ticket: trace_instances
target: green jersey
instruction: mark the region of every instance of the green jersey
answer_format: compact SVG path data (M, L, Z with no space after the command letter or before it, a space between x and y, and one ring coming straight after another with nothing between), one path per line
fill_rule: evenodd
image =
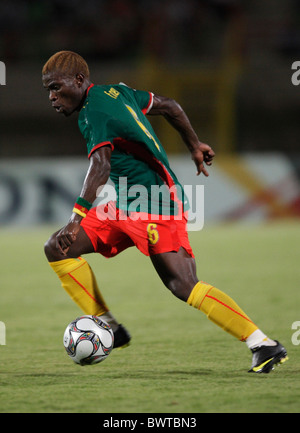
M79 128L87 143L88 157L97 149L105 145L110 145L112 149L110 177L115 186L117 198L117 207L126 211L133 211L164 215L176 215L182 204L187 210L187 201L181 186L170 167L166 153L146 116L147 112L151 109L153 98L153 93L133 89L121 83L114 85L91 85L88 90L86 99L80 112L78 120Z

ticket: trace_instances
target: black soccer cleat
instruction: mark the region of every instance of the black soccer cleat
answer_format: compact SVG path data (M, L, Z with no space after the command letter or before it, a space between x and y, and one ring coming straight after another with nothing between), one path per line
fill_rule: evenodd
M114 344L113 348L124 348L128 346L129 346L131 338L130 334L129 333L123 325L119 324L119 325L116 331L114 331Z
M279 342L275 340L277 344L273 346L269 346L265 345L257 347L251 350L253 354L252 363L251 369L247 372L262 373L268 373L273 370L275 365L280 364L288 360L287 351Z

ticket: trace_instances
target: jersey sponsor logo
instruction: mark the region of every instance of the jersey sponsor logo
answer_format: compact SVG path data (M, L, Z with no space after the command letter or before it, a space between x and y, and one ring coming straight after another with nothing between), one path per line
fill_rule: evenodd
M116 89L115 90L112 86L108 92L106 91L104 91L104 93L114 99L117 99L120 93L120 91L119 93Z

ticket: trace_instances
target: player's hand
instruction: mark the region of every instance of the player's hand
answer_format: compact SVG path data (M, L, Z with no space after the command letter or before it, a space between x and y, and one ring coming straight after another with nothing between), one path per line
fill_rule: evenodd
M56 245L60 252L61 252L65 257L71 245L76 241L77 235L80 229L80 221L75 220L70 220L68 224L63 228L59 231L56 237Z
M204 143L199 142L199 143L198 147L191 152L192 158L197 168L197 175L200 175L202 172L205 176L209 176L209 174L205 167L204 163L209 166L211 166L215 154L211 147L208 145Z

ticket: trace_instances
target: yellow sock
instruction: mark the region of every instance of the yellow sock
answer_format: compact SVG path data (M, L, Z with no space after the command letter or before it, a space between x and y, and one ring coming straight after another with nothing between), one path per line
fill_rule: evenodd
M258 329L258 328L250 319L230 297L218 289L211 285L199 281L194 287L187 301L188 304L198 309L206 314L208 318L229 333L240 340L245 341L252 333Z
M93 272L86 260L80 257L76 259L67 259L49 263L53 270L55 271L59 278L63 287L80 308L87 314L92 315L102 315L108 312L109 310L100 292Z

